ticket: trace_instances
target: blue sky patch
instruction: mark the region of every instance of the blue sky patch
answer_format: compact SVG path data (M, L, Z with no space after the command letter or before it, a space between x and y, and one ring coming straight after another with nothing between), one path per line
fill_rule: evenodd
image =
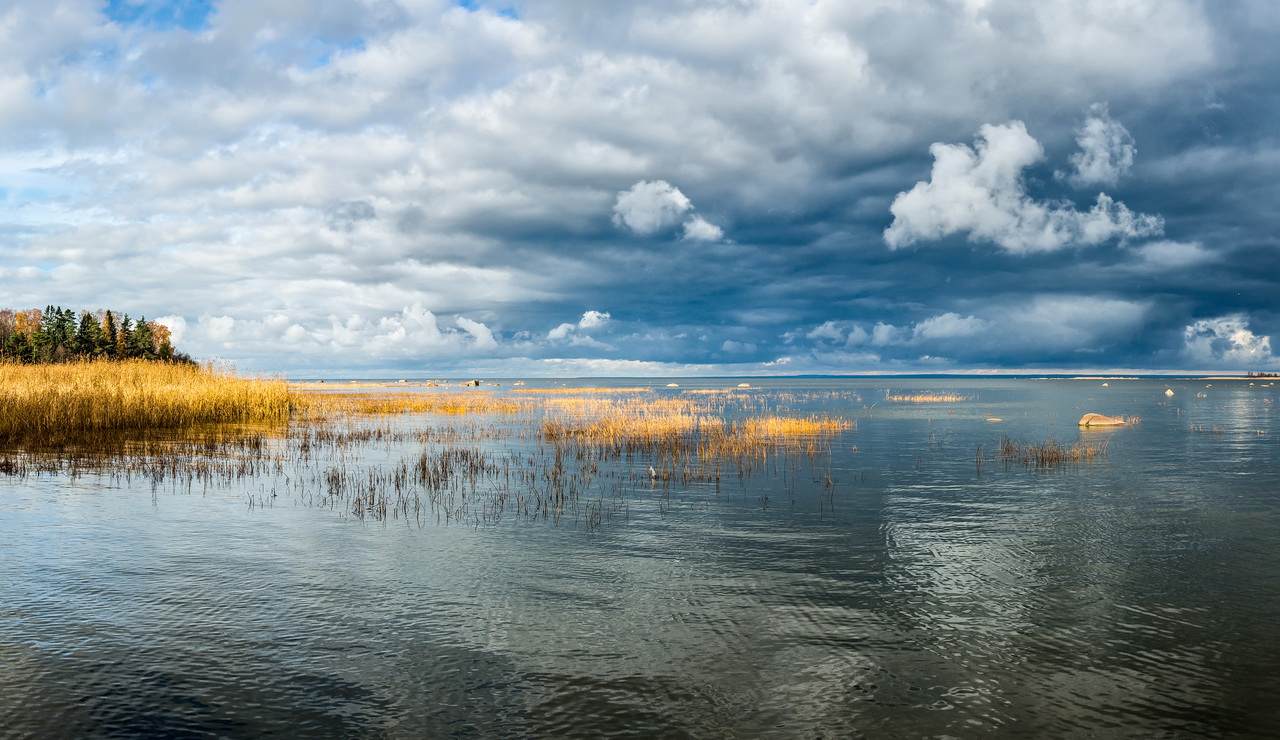
M119 24L141 26L158 30L167 30L178 28L190 31L197 31L207 27L209 17L215 9L212 0L162 0L157 2L133 0L107 0L104 12L108 18Z

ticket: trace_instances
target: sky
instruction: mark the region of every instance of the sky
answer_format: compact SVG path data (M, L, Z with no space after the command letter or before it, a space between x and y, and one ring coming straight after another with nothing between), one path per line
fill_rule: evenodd
M639 3L592 0L172 0L0 0L0 307L106 308L166 323L181 350L249 372L305 377L611 376L1002 372L1191 372L1280 370L1271 337L1280 331L1280 5L1270 0L1042 0L655 0Z

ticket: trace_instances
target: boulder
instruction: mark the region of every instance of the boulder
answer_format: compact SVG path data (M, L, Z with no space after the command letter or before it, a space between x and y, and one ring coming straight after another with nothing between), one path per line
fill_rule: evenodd
M1096 413L1086 413L1078 423L1079 426L1086 427L1122 426L1128 423L1123 416L1119 417L1112 417L1106 416Z

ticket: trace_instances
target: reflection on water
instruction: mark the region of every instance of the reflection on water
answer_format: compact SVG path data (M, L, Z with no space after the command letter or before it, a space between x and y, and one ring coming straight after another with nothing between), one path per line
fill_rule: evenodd
M462 737L585 736L1269 736L1280 730L1280 645L1278 412L1272 390L1227 382L1087 381L895 380L891 383L754 380L751 392L789 413L826 412L858 421L831 442L831 459L782 461L746 477L666 486L623 476L592 490L626 503L605 525L511 517L483 527L357 520L283 485L269 498L273 471L181 492L101 474L5 478L0 497L0 736ZM1086 411L1141 416L1141 425L1109 431L1106 458L1045 473L974 457L980 445L990 452L1004 435L1025 441L1076 440L1075 421ZM347 466L390 465L408 448L378 441L343 454ZM887 390L962 394L963 402L910 404L885 401ZM764 397L786 390L786 410ZM530 442L487 440L494 448Z

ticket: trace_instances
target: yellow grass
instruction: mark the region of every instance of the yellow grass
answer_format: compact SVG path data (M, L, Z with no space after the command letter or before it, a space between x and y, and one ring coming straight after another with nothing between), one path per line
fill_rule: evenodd
M852 423L842 419L826 418L805 418L765 417L748 419L742 426L750 433L764 436L789 438L827 435L853 428Z
M739 422L728 422L722 417L706 413L691 402L672 399L660 399L643 403L600 404L582 407L586 413L543 419L540 436L554 443L574 442L618 450L672 451L697 449L701 455L750 455L770 449L795 447L802 440L812 442L852 428L852 423L841 419L793 418L772 416L748 418Z
M0 364L0 446L54 446L83 441L87 435L108 431L177 429L217 423L287 423L292 397L285 381L243 378L207 367L138 361L34 365Z
M339 393L307 393L302 396L306 408L309 412L322 414L329 412L369 415L383 415L411 413L461 414L474 413L498 413L509 414L527 410L527 404L487 392L455 393Z

